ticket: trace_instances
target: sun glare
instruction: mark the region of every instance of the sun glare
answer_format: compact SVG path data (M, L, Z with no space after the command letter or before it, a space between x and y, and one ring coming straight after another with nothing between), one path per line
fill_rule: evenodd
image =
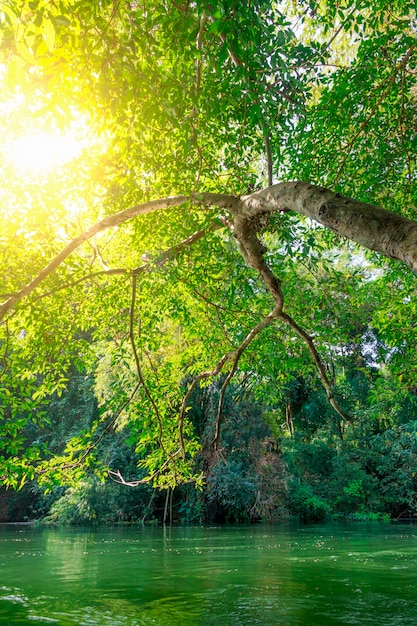
M17 87L13 90L8 89L6 65L0 63L0 166L13 170L18 177L28 179L45 178L74 161L87 151L89 156L105 152L107 148L107 139L102 135L98 135L92 130L90 117L69 103L55 101L46 93L35 91L29 95L24 93Z
M78 157L81 153L86 145L86 141L78 138L74 132L70 131L64 133L57 131L44 131L36 130L17 138L9 144L9 160L15 170L35 175L41 175L62 166Z

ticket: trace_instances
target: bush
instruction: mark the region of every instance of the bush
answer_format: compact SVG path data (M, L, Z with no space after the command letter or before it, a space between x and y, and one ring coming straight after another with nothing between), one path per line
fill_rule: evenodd
M209 502L220 508L226 521L245 521L250 519L250 510L255 502L257 490L257 484L256 475L251 467L248 472L242 461L231 460L226 463L220 462L213 468L208 480L208 498Z
M106 482L99 482L97 478L91 478L74 487L69 488L52 504L48 514L41 520L47 523L68 524L72 525L95 524L109 524L124 521L136 521L141 519L147 511L147 507L151 494L151 487L143 486L134 489L114 483Z
M290 512L304 522L313 522L324 521L330 517L331 513L331 506L327 501L314 493L312 486L307 483L301 483L297 481L291 481L288 488L289 508Z
M387 430L383 433L376 435L370 440L370 449L368 453L368 459L369 471L373 472L378 483L380 499L383 504L383 510L389 512L392 517L410 516L409 517L417 516L417 420Z
M358 461L355 460L356 450L347 449L334 457L332 465L332 472L328 480L327 484L322 486L326 490L326 494L332 507L336 514L340 514L345 516L356 512L360 512L369 507L373 492L376 487L375 482L371 476L367 474L365 470Z
M182 501L178 509L178 513L180 521L186 523L194 523L201 524L204 522L206 515L206 504L203 492L196 489L194 485L187 485L180 490L180 493Z

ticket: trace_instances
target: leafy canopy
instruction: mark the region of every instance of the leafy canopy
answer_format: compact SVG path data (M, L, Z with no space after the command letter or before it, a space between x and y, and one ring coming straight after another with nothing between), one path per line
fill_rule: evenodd
M17 486L35 476L40 482L75 481L93 466L104 475L108 468L96 455L97 443L114 429L125 429L150 480L162 486L195 479L192 458L200 444L187 417L192 385L209 383L215 375L249 377L265 403L273 405L285 392L285 381L318 370L328 395L342 416L353 402L338 389L340 356L351 350L352 338L359 335L383 387L387 380L408 392L415 386L415 285L410 270L360 250L310 220L290 212L277 212L255 227L265 246L264 257L285 296L285 315L271 317L272 291L240 254L234 235L231 205L219 196L205 203L203 193L239 195L285 180L303 179L415 219L417 190L415 169L417 76L414 2L405 0L303 1L142 2L69 0L33 2L6 0L0 6L1 154L1 227L0 232L1 300L6 303L0 329L1 475L5 485ZM33 435L32 423L41 429L50 397L64 391L71 365L93 378L101 416L57 452ZM182 194L177 200L114 222L111 217L140 203ZM219 399L218 424L220 428L223 386Z

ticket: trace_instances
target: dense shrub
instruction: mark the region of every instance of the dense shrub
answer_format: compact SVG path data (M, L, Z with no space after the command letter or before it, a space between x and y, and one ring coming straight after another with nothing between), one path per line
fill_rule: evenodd
M316 494L311 486L307 483L300 483L295 480L289 482L288 493L288 504L290 512L299 519L304 522L314 522L323 521L330 517L331 511L330 505L327 501Z
M147 509L151 496L151 489L146 486L133 489L111 482L101 483L94 477L76 486L68 488L52 505L44 519L46 523L71 524L109 524L124 521L139 521L148 513Z
M252 467L244 467L243 462L231 460L226 462L220 461L212 470L208 480L208 501L217 509L221 508L226 521L246 521L251 518L251 510L255 502L257 489L257 478Z

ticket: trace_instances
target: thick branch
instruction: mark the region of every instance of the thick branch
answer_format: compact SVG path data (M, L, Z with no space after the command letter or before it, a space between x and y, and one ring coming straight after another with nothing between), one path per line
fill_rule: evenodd
M170 197L135 206L105 218L95 224L68 244L32 281L8 298L0 307L0 321L21 300L30 294L70 256L78 247L98 233L123 223L141 215L179 205L191 200L194 204L207 207L212 206L227 209L240 218L254 217L266 213L293 211L311 218L331 230L385 256L402 261L417 275L417 223L398 214L390 212L378 206L361 202L304 182L297 181L280 183L246 196L237 197L232 195L208 193L185 195Z
M266 213L292 211L311 218L331 230L385 256L402 261L417 275L417 223L401 215L386 210L378 206L358 201L333 192L328 189L297 181L281 183L247 196L242 196L238 214L250 217Z
M244 218L239 215L235 217L234 226L234 233L237 240L239 249L247 265L258 271L274 298L278 312L282 311L284 300L280 282L265 261L263 257L266 249L257 237L256 228L252 219Z

